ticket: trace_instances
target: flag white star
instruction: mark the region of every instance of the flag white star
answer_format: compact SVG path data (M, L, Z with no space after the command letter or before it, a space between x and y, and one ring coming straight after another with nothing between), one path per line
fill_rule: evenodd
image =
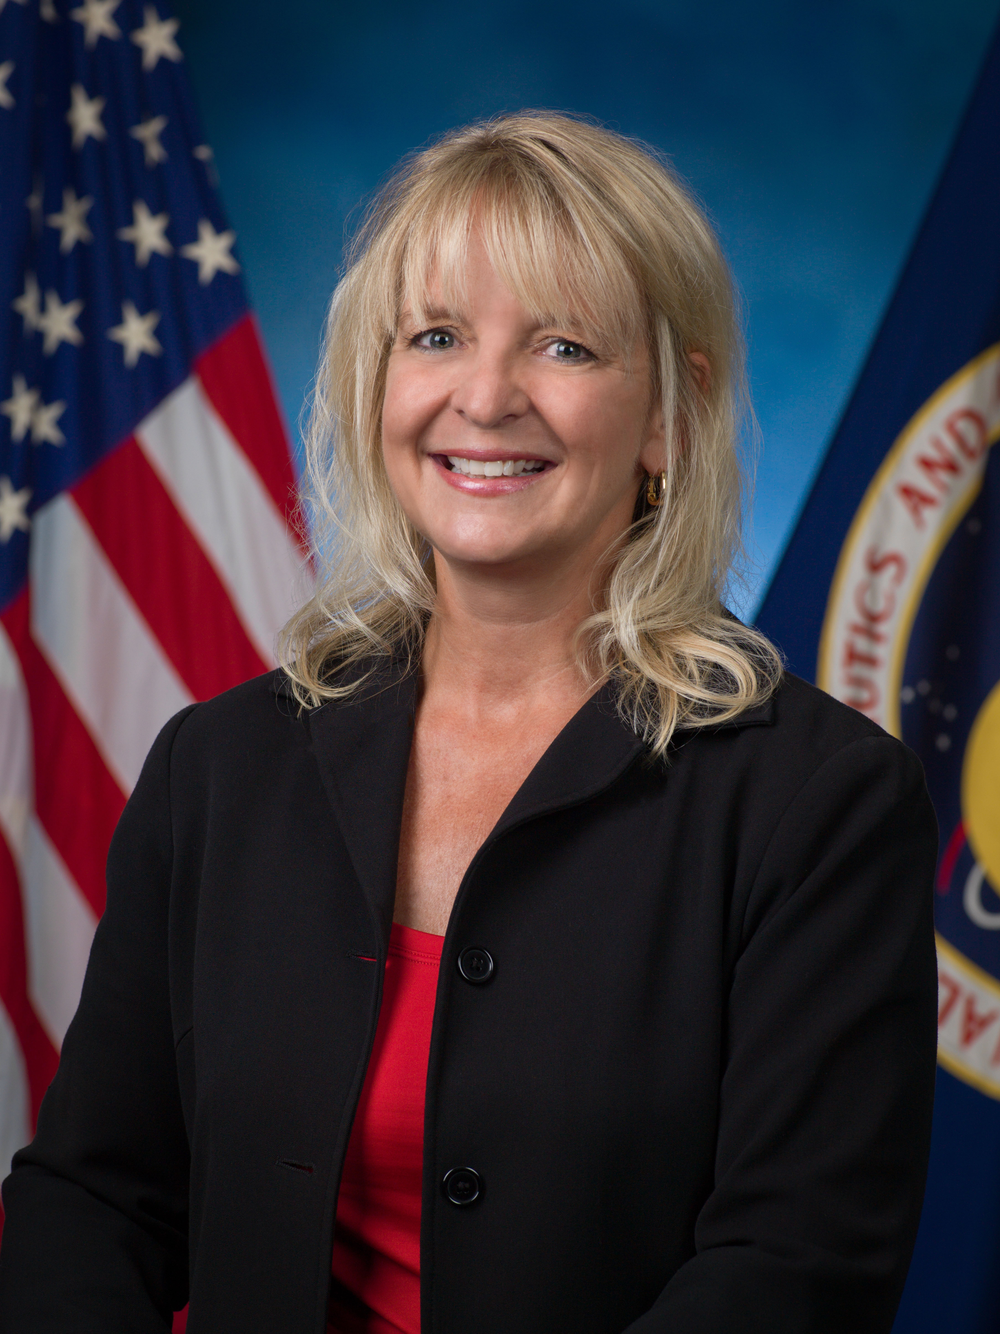
M155 68L159 59L163 57L175 62L182 60L182 54L175 40L175 35L179 27L179 21L174 18L163 20L159 18L155 5L145 4L144 9L145 24L131 33L131 40L142 49L142 67L145 72Z
M153 332L161 317L158 311L153 310L141 316L132 301L126 299L122 304L123 323L108 330L107 336L124 347L124 365L129 368L134 367L142 353L156 356L161 354L163 349Z
M114 40L121 36L121 30L112 17L122 0L84 0L81 5L70 12L70 17L85 26L85 37L84 42L86 49L93 49L102 35Z
M236 238L235 232L231 230L216 232L211 222L206 219L201 219L198 224L198 241L183 246L180 251L181 255L199 263L199 283L206 286L220 269L230 275L240 272L240 266L230 252Z
M30 527L30 520L24 512L32 494L31 488L14 491L9 476L0 476L0 543L6 544L16 529L28 531Z
M72 130L72 147L79 150L90 136L99 141L106 139L106 131L101 120L101 113L106 102L102 95L89 99L85 90L81 84L77 83L71 86L72 104L65 117Z
M204 165L209 180L216 188L219 184L218 174L214 164L214 152L209 144L201 144L191 150L194 157Z
M58 22L58 15L55 7L54 0L40 0L40 17L45 21L49 23L54 23Z
M47 216L47 223L61 231L60 252L66 254L72 250L77 241L88 243L94 239L86 220L86 214L93 205L93 199L89 195L79 200L73 187L66 187L63 191L63 210Z
M12 384L12 397L0 404L0 411L11 419L11 435L14 443L19 443L23 440L31 425L34 411L40 400L39 391L33 387L29 389L23 375L14 374Z
M65 435L56 423L66 409L66 402L61 400L48 404L40 404L33 411L31 424L32 440L33 444L51 443L56 446L65 444Z
M24 323L24 331L26 335L34 332L39 328L40 292L35 275L31 272L25 272L25 289L23 294L11 303L15 312L21 315Z
M167 124L169 119L165 116L161 115L146 120L133 127L129 131L130 136L137 140L143 145L145 165L150 168L167 159L167 154L161 143L159 138Z
M135 246L135 261L138 267L146 267L153 253L169 256L173 253L173 247L163 234L169 221L169 215L165 212L154 216L142 199L133 202L133 225L118 229L116 234L121 239L131 243Z
M9 109L15 105L15 99L7 87L6 83L15 67L15 62L10 59L0 63L0 108Z
M6 0L0 0L0 13L2 13L6 3ZM15 2L21 4L22 6L27 4L27 0L15 0Z
M45 297L45 311L37 317L37 327L44 334L43 351L44 355L52 355L63 341L78 346L84 341L82 334L75 323L85 303L80 299L61 303L58 294L52 290L47 290Z

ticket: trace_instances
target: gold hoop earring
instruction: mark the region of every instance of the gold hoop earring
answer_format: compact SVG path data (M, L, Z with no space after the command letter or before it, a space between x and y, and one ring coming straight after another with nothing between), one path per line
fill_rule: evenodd
M652 507L657 507L662 504L666 489L666 474L664 470L654 474L648 475L645 496L647 504Z

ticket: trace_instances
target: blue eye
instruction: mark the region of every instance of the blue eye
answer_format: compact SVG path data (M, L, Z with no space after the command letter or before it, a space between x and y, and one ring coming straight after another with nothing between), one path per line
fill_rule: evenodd
M561 339L554 342L551 346L552 351L557 359L569 361L582 361L588 359L591 354L583 345L566 340Z
M434 350L449 350L454 346L455 340L454 335L446 330L437 329L424 332L417 337L416 341L418 345Z

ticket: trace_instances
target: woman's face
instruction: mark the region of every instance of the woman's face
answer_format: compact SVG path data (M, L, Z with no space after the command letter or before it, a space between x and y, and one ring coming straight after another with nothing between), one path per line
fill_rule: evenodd
M406 309L389 359L382 422L384 457L390 481L410 521L449 565L504 571L555 573L554 561L588 570L630 523L642 474L663 467L664 439L662 416L652 403L648 355L637 350L628 369L618 358L591 348L578 328L541 326L498 279L480 242L470 244L466 278L467 308L459 311L433 301L429 325L419 327Z

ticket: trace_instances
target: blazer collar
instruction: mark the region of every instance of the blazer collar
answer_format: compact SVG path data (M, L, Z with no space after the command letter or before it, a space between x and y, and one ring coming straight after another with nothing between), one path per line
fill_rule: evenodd
M417 672L402 661L387 660L373 664L358 691L345 700L331 700L306 714L313 754L360 882L381 929L382 940L387 942L394 906L399 835L417 692ZM594 694L569 721L532 770L503 813L487 842L539 815L581 803L611 785L647 748L622 719L616 704L614 686L609 682ZM739 729L773 722L773 705L770 700L713 730ZM276 672L273 687L278 695L291 696L290 684L282 672ZM701 729L683 729L683 744L689 744Z
M373 666L356 693L344 700L333 700L305 713L311 747L327 794L362 887L381 930L383 944L388 938L394 906L399 836L416 701L417 673L400 662L390 661ZM550 811L579 803L613 783L645 749L643 742L623 724L616 707L611 686L606 685L587 701L552 743L508 805L487 843L507 829ZM291 697L290 685L282 673L276 673L272 687L279 696Z
M416 697L416 673L396 661L376 662L356 692L345 700L331 700L306 714L313 752L322 780L361 885L379 928L384 950L388 940L395 897L399 835Z

